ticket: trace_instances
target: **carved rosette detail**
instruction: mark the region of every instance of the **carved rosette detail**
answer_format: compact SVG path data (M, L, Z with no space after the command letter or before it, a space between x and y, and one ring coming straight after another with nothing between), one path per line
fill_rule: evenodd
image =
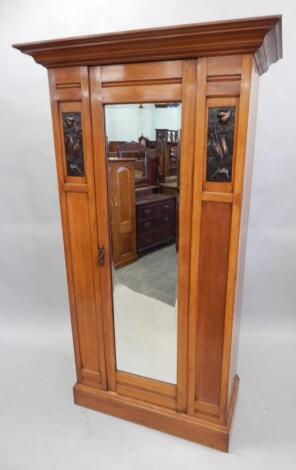
M231 182L232 176L233 144L234 140L235 107L220 107L222 108L211 107L208 111L208 132L207 151L206 180L209 182Z
M62 115L65 150L66 161L67 169L67 176L85 176L84 164L83 143L82 139L81 116L81 112L63 112Z

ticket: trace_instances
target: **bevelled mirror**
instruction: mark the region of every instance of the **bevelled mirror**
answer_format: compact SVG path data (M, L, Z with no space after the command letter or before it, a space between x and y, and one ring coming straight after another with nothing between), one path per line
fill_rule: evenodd
M173 384L177 382L177 282L178 260L178 208L180 169L181 103L133 103L105 105L106 154L108 174L108 185L110 216L110 231L112 255L113 313L114 320L116 361L117 370Z

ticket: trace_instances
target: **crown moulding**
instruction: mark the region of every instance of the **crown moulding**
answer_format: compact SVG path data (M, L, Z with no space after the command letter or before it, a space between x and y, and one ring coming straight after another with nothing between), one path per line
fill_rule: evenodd
M113 64L202 57L237 54L253 54L260 74L266 72L270 65L282 57L282 44L281 15L234 20L137 30L96 35L18 44L12 46L18 50L33 57L36 62L48 68L83 65Z

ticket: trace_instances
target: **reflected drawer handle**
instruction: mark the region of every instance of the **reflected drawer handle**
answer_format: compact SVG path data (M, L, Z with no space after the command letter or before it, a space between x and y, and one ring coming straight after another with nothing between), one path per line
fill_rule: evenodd
M169 218L170 217L167 216L163 217L163 221L166 222L170 221L169 220Z
M151 209L145 209L144 212L146 215L151 215L152 212Z
M162 207L167 210L168 209L170 208L170 205L168 204L166 204Z
M152 224L150 223L152 222L146 222L144 225L145 228L150 228Z

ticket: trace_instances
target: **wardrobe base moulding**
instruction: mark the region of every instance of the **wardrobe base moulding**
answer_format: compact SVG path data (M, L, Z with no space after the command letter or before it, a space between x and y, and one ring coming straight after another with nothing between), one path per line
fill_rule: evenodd
M113 392L104 391L78 383L76 383L73 389L74 395L74 401L77 405L101 412L142 425L197 443L222 451L228 452L229 448L229 439L232 421L238 393L239 383L239 375L235 376L226 425L222 425L203 420L199 418L192 417L187 414L171 410L137 400L121 396Z

